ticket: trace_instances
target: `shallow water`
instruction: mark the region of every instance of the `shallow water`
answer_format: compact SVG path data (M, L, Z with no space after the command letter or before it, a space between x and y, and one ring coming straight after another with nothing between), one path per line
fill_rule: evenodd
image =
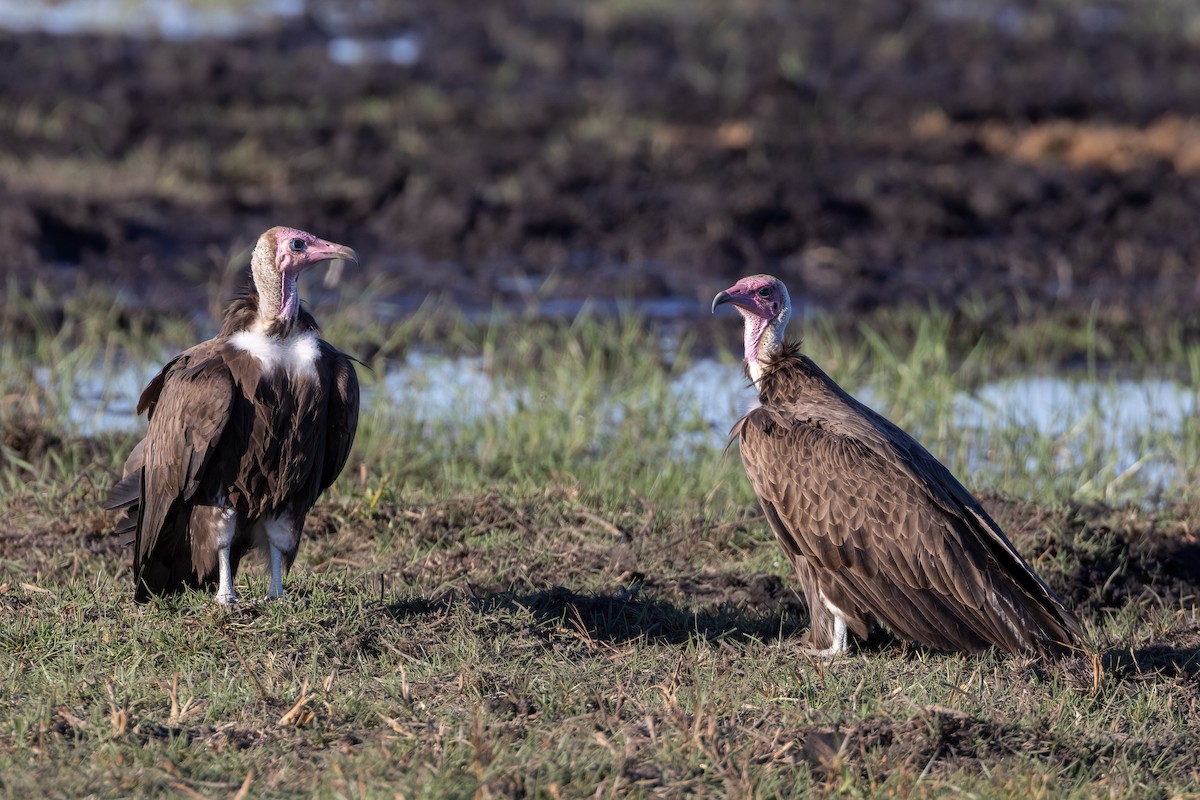
M1152 504L1196 470L1183 444L1189 439L1186 431L1195 417L1198 396L1195 389L1171 380L1119 380L1099 383L1048 376L1033 376L986 385L973 395L956 397L954 418L960 435L970 432L981 446L966 454L965 465L971 471L987 471L988 454L998 431L1008 431L1009 440L1019 443L1041 441L1049 447L1055 470L1084 474L1093 469L1108 486L1105 499L1125 498ZM1031 473L1038 473L1037 448L1029 447L1025 467Z
M0 28L18 32L40 32L58 35L97 34L155 37L178 41L206 38L227 38L266 29L273 25L296 20L310 10L307 0L128 0L54 0L48 3L29 0L0 0ZM331 34L326 48L328 57L334 63L345 65L381 62L410 66L421 60L422 38L413 31L379 31L378 35L362 36L338 32L355 28L355 17L333 6L317 14L318 23Z
M998 381L954 396L948 408L926 421L908 425L911 432L972 485L987 481L999 467L1039 475L1040 459L1051 459L1057 473L1087 475L1093 470L1107 482L1120 486L1125 496L1157 498L1179 486L1194 469L1184 451L1174 449L1197 412L1197 391L1171 380L1118 380L1102 382L1038 375ZM364 394L364 414L369 414L377 403L387 403L383 412L452 433L484 418L502 418L534 400L530 391L494 380L482 359L452 359L415 351ZM724 448L730 425L757 402L738 365L702 358L671 379L671 391L684 417L696 422L677 434L677 455L682 461ZM137 397L158 366L129 364L113 369L71 373L69 386L52 387L49 369L39 370L38 382L65 402L67 422L80 434L140 430L145 423L133 415ZM894 418L921 400L917 398L890 399L879 385L857 389L858 399ZM618 426L626 410L614 402L599 410L609 425Z
M306 12L307 0L213 0L201 3L184 0L56 0L52 2L37 2L33 0L0 0L0 27L17 32L42 32L61 35L93 33L153 36L182 40L205 37L228 37L259 29L274 22L295 18Z

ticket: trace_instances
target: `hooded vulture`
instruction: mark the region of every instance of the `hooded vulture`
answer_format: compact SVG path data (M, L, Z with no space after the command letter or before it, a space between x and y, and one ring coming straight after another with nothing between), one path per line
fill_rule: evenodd
M359 388L352 360L320 338L314 317L300 307L296 278L309 267L332 260L358 261L354 251L298 230L277 226L260 236L250 261L254 289L228 306L219 335L187 350L169 361L141 393L137 411L148 415L148 431L126 460L123 477L111 490L104 507L127 512L118 532L133 532L135 599L142 603L152 596L216 585L216 601L226 605L238 601L233 582L241 557L251 550L265 554L271 568L267 598L283 598L283 575L294 562L306 515L322 492L331 485L346 463L358 422Z
M1032 569L973 495L931 454L903 430L849 395L783 335L792 309L784 283L769 275L754 275L717 294L711 308L731 303L744 319L744 354L747 374L758 392L760 405L735 424L730 439L737 439L744 467L770 525L795 568L811 614L807 651L826 658L846 651L849 632L866 639L874 622L902 637L937 649L975 653L993 646L1008 652L1057 657L1077 649L1083 637L1074 615Z

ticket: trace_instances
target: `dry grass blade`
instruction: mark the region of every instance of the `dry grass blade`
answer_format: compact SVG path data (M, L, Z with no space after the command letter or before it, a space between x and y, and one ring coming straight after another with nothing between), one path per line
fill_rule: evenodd
M113 738L120 738L128 732L130 725L129 709L123 704L118 704L115 695L115 689L111 681L105 683L109 702L111 726Z
M628 540L630 535L622 530L614 524L594 513L583 509L580 509L576 512L580 518L593 523L601 527L617 538Z
M394 732L408 739L415 738L414 734L410 731L404 728L396 718L390 717L380 712L376 712L379 719L383 722Z
M238 790L234 795L233 800L244 800L248 797L250 788L255 777L255 772L252 767L248 772L244 780Z
M85 731L88 727L88 722L75 714L69 709L64 706L55 709L55 713L68 723L73 728L80 731Z
M231 648L247 675L251 680L256 688L260 699L264 701L268 699L267 693L256 675L252 670L238 647L231 634L227 630L224 631Z
M191 787L179 781L172 781L170 784L173 789L181 795L196 800L208 800L207 797Z
M308 693L308 681L306 677L303 681L298 697L292 707L279 719L277 724L282 727L304 727L315 718L315 714L308 706L314 696Z
M175 671L172 675L171 683L165 687L170 703L170 711L168 719L168 723L172 725L178 725L200 712L200 705L192 695L180 703L178 697L178 683L179 673Z

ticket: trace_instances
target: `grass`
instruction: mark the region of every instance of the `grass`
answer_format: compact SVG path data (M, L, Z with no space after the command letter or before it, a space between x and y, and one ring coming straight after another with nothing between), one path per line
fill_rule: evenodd
M1103 657L1099 677L1085 660L1053 668L996 654L963 658L884 641L826 665L808 660L798 649L806 614L779 548L770 539L734 453L724 459L716 443L680 449L675 431L711 432L699 409L681 406L671 386L704 348L689 336L664 351L638 318L554 322L495 317L479 326L430 309L391 329L364 325L353 301L326 316L332 341L375 354L362 380L380 398L364 418L351 464L311 515L285 603L246 602L231 614L200 593L138 606L131 601L129 555L115 544L99 503L133 437L126 435L79 436L65 420L31 414L61 409L80 366L159 359L202 333L175 322L152 331L96 298L55 318L34 300L8 301L3 349L0 489L0 793L9 796L375 797L852 795L1185 796L1200 778L1194 741L1200 733L1199 517L1194 496L1175 490L1153 507L1097 504L1104 491L1080 491L1079 476L1052 481L1054 445L1020 429L988 455L989 468L963 474L1045 578L1075 606ZM1017 369L996 361L999 345L961 339L949 315L933 313L854 333L818 321L806 326L810 350L848 389L872 388L875 403L952 461L968 445L948 418L951 395ZM494 396L466 395L458 424L419 417L416 399L444 379L434 358L403 387L384 382L388 367L418 348L470 358ZM237 577L244 598L262 596L266 577L252 565ZM509 413L471 417L472 409L497 397ZM1194 466L1192 432L1177 443L1179 461ZM1105 481L1103 458L1090 466L1097 485ZM737 347L736 319L719 329Z

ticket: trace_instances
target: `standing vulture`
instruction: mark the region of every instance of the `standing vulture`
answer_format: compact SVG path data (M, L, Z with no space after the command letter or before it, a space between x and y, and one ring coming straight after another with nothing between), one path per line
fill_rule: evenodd
M112 488L104 507L127 511L124 532L133 531L135 596L138 601L192 587L217 586L216 600L223 604L237 603L233 580L241 559L250 549L270 554L269 598L283 598L283 574L294 561L306 515L321 492L331 485L345 464L358 424L359 386L351 358L318 337L318 327L312 315L300 308L296 282L301 271L330 260L358 260L353 250L286 227L274 227L259 238L251 259L253 290L228 306L219 336L192 347L169 361L144 389L136 411L148 413L148 431L126 460L123 478Z
M938 460L903 430L850 396L783 335L792 308L786 287L776 277L755 274L716 295L711 308L731 303L744 319L744 354L748 376L758 390L760 404L733 427L744 466L772 529L793 564L810 609L809 651L825 659L846 650L849 632L866 639L874 620L904 638L942 650L977 652L993 646L1008 652L1060 656L1077 648L1083 637L1074 615L1027 564L981 505Z

